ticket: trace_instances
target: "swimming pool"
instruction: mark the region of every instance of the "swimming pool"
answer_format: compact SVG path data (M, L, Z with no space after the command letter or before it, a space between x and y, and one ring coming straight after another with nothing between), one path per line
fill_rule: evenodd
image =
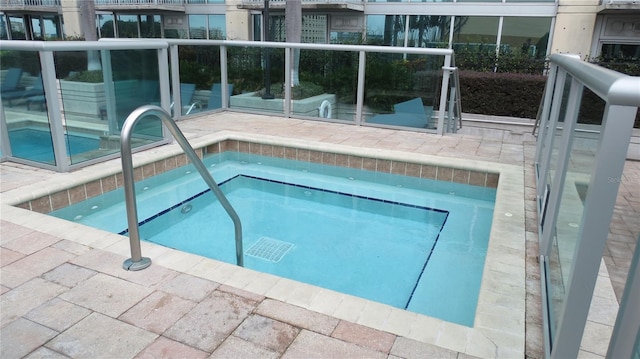
M239 153L226 152L206 158L207 164L243 220L245 261L247 267L373 300L469 326L473 324L492 217L496 189L403 176ZM140 182L137 186L141 237L156 243L228 262L235 263L232 224L193 169L186 166ZM118 233L127 229L121 191L113 192L51 213L57 216Z
M13 129L8 131L12 154L15 157L41 162L54 164L53 142L52 141L50 131L28 127L26 128ZM67 155L72 156L98 149L100 144L99 138L80 134L65 133L65 139L67 143Z

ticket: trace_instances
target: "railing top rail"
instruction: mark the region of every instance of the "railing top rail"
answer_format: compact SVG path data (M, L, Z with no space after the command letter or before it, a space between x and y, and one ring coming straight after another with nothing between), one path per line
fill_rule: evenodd
M118 41L41 41L19 40L0 40L0 49L5 50L32 51L75 51L98 50L104 49L109 50L134 49L153 49L168 48L168 42L159 40L154 41L131 39L118 39Z
M0 40L0 49L9 50L34 51L69 51L98 50L105 49L109 50L130 49L153 49L166 48L170 45L231 46L244 47L283 48L292 48L312 50L356 51L411 54L432 55L446 56L454 53L452 49L400 47L363 45L324 44L276 42L241 41L223 40L198 40L176 39L147 39L143 40L129 39L101 39L97 41L37 41L15 40Z
M193 45L224 46L278 48L292 48L312 50L356 51L394 53L411 54L438 55L442 56L451 55L455 52L451 49L435 48L392 47L388 46L360 45L330 44L300 43L280 42L246 41L232 40L173 39L152 40L154 41L166 42L171 45ZM119 39L101 39L100 41L110 42Z
M640 77L632 76L627 75L586 62L578 59L573 56L564 54L554 54L550 56L551 62L559 66L568 72L573 77L581 82L592 91L612 105L633 106L640 106Z

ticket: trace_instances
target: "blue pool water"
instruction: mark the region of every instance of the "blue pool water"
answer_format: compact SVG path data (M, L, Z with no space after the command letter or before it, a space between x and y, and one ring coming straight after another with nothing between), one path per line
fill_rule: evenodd
M242 220L246 267L358 296L472 327L487 246L495 196L495 189L421 179L234 153L213 156L205 161ZM137 184L141 238L163 245L235 264L235 247L232 222L191 166ZM122 190L57 211L54 215L117 233L125 233L127 227L122 194Z
M44 130L32 128L21 128L9 131L9 138L11 145L12 155L16 157L44 163L54 163L53 145L50 132ZM67 155L72 156L98 149L99 147L99 138L76 134L65 134L65 139L67 143Z

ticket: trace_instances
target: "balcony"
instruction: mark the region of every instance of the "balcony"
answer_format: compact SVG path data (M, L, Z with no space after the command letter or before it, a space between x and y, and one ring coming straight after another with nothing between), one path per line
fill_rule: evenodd
M630 12L640 13L640 0L602 0L602 8L601 12L610 13L617 13L620 11L625 11L626 13Z
M94 0L96 10L112 11L143 10L154 10L173 11L184 12L186 4L189 0Z
M301 3L303 9L308 10L314 10L318 9L327 10L341 10L364 11L364 1L336 0L302 0ZM264 0L242 0L242 4L238 6L240 9L260 10L264 8ZM286 4L286 0L269 0L269 9L280 9L284 10Z
M60 0L0 0L0 6L5 12L18 11L24 11L47 12L57 12L61 5Z

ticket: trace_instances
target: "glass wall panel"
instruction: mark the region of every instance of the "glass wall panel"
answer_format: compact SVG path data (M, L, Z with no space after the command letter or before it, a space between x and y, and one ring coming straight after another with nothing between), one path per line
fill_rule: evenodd
M4 14L0 14L0 39L3 40L7 40L9 39L8 34L8 30L7 32L8 27L7 26L7 22Z
M389 46L405 46L405 36L406 29L405 24L407 17L406 15L369 15L367 18L367 44Z
M587 111L592 108L602 116L605 102L585 88L582 99L582 103L588 100L593 103L582 106L578 116L578 124L574 132L574 137L570 147L569 162L565 182L562 188L558 216L554 228L554 237L552 250L553 266L550 265L550 276L553 284L550 288L550 305L554 315L551 324L557 328L559 315L566 299L566 287L571 274L571 269L574 259L576 243L581 231L583 210L588 187L595 164L595 155L598 148L601 125L601 120L596 120Z
M226 20L225 15L209 15L208 18L209 23L208 26L208 33L209 39L220 40L226 40Z
M409 36L408 46L413 47L442 48L448 48L450 27L451 16L410 15L409 19Z
M407 55L399 54L367 53L364 110L365 116L365 122L374 124L399 126L426 129L434 129L436 124L432 119L438 96L441 80L440 72L444 60L443 56Z
M184 89L181 93L182 115L203 111L217 109L221 108L221 96L220 49L218 46L181 46L178 48L179 56L179 71L181 84ZM228 78L232 85L231 78Z
M139 38L138 27L138 15L125 15L119 14L116 15L117 19L117 30L118 30L117 34L118 38Z
M140 15L140 34L142 38L162 38L161 25L161 15Z
M57 79L59 80L61 101L61 114L66 132L67 152L71 165L108 154L119 152L119 138L115 136L109 136L104 80L102 70L87 70L88 64L92 61L92 68L100 67L100 53L96 51L60 51L54 53L54 59Z
M552 18L534 17L504 17L501 38L501 50L508 52L519 53L527 55L536 58L544 58L546 55Z
M18 16L9 16L9 27L11 34L11 40L27 40L26 34L26 30L23 17Z
M111 50L111 59L113 74L113 87L115 95L115 123L110 128L116 127L119 131L127 116L135 109L140 106L150 104L160 104L159 76L157 54L157 50ZM148 118L138 122L134 131L133 147L162 139L162 128L160 120L156 118Z
M104 38L115 38L114 16L113 14L103 15L99 14L97 17L97 22L99 33L99 37Z
M292 88L292 95L294 102L292 109L294 115L354 121L357 87L358 53L352 52L323 51L318 50L300 50L299 73L300 85Z
M8 135L12 156L17 158L55 165L52 137L44 97L44 91L38 54L37 52L6 51L3 55L1 66L3 90L0 95L2 99L4 113L7 124Z
M270 49L231 47L228 51L228 73L229 85L233 87L233 94L238 94L230 97L230 107L242 110L283 114L284 74L284 49ZM264 76L269 70L269 77ZM268 85L269 91L265 91ZM271 95L274 99L268 99Z
M453 41L452 47L456 54L456 64L459 68L478 71L493 71L496 60L497 32L498 34L499 17L480 17L456 16L455 21Z
M206 31L207 27L206 22L206 15L189 15L189 38L194 39L206 39L207 34Z

